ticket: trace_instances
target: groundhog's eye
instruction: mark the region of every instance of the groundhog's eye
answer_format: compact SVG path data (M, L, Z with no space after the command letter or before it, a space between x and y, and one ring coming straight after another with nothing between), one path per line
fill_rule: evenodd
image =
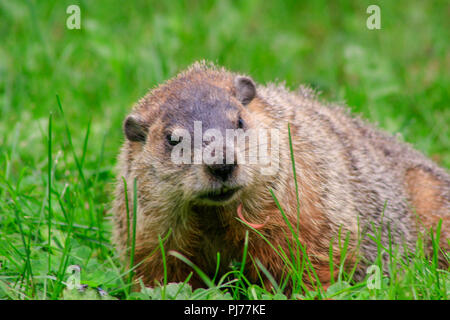
M172 140L172 136L171 134L167 134L166 137L167 141L171 146L175 146L176 145L182 141L182 137L179 137L178 140Z
M238 127L239 129L243 129L244 127L244 122L242 118L239 118L238 121Z

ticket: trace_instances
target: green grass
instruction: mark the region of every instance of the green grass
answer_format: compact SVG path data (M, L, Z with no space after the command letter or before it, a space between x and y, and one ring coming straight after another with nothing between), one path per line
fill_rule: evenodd
M116 158L122 139L121 123L133 104L151 88L196 60L207 59L235 70L250 74L259 83L283 79L292 89L302 83L310 84L322 92L323 98L346 103L356 112L388 131L397 134L446 168L450 167L449 54L450 23L447 1L375 1L381 8L382 29L374 32L366 28L366 9L373 1L248 1L219 1L215 3L203 1L57 1L53 2L0 0L0 263L0 299L54 299L71 297L64 284L71 275L66 273L67 267L76 264L81 267L81 283L93 288L99 286L115 298L250 298L286 298L279 292L270 292L259 284L250 284L244 276L239 261L230 273L234 281L228 278L216 279L210 289L192 291L186 283L130 292L130 266L120 264L111 240L111 202ZM357 284L344 271L329 290L306 291L298 274L304 271L310 276L314 276L306 261L289 261L289 253L283 253L297 279L295 297L305 299L323 298L382 299L448 299L449 274L436 268L436 260L425 258L419 238L417 254L407 263L395 255L395 248L384 248L392 253L389 274L382 278L380 289L369 289L364 282ZM81 8L81 30L66 30L66 7L78 3ZM259 265L251 256L243 256L249 261ZM344 234L341 245L346 246ZM341 266L330 266L338 271Z

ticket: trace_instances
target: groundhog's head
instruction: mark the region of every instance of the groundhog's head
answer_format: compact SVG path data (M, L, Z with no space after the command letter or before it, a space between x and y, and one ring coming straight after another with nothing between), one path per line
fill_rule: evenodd
M267 167L267 159L264 155L273 155L268 148L271 144L270 120L263 111L263 102L258 98L255 83L251 78L235 74L203 64L195 64L191 68L152 91L141 100L124 122L124 129L128 147L128 168L141 182L139 188L151 188L147 194L162 193L176 201L186 201L203 205L223 205L239 199L239 195L247 188L262 183L263 178L262 167Z

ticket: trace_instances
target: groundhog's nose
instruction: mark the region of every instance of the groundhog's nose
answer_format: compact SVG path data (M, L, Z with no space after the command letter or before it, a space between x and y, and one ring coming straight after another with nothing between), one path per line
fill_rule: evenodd
M235 164L212 164L207 166L207 170L215 177L224 181L228 180L229 178L232 174L236 166Z

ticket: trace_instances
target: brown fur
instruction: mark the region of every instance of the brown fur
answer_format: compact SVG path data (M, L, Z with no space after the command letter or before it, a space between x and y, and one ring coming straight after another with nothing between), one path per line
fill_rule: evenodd
M381 241L386 247L389 241L387 229L391 230L390 236L394 245L409 247L413 251L417 232L414 211L425 229L433 227L442 219L442 244L449 238L450 178L447 172L407 145L352 116L343 108L322 103L311 90L303 87L296 92L291 92L281 85L256 86L256 95L248 104L239 99L249 91L239 92L235 79L239 75L203 62L194 65L166 83L152 90L136 105L131 114L145 129L146 141L125 141L119 160L119 172L114 205L115 222L115 240L124 257L128 257L127 238L127 219L123 176L128 186L129 209L132 213L132 185L135 178L138 185L138 200L135 262L140 263L136 274L149 286L163 278L163 261L159 247L161 238L167 237L164 246L166 254L172 250L180 252L211 277L216 273L217 252L220 252L219 276L227 272L231 262L242 260L245 237L248 230L248 254L245 271L250 281L256 282L261 271L253 264L257 259L279 281L291 271L283 259L267 244L266 240L287 253L296 245L295 236L304 248L322 284L326 287L332 277L329 265L329 247L333 244L333 263L339 267L343 240L349 236L346 260L347 268L362 258L357 274L358 280L364 276L364 266L374 260L377 254L376 245L365 235L373 233L372 224L383 229ZM264 176L259 173L259 165L239 164L231 181L242 187L231 200L219 205L209 205L199 202L197 196L200 191L216 187L218 182L205 173L203 165L172 164L165 142L166 131L175 127L187 127L191 121L202 118L206 123L233 123L239 114L249 128L276 128L281 131L279 169L276 175ZM193 270L174 256L166 255L169 281L184 281ZM297 209L297 197L289 147L288 124L290 124L299 194L299 205ZM262 237L237 218L237 208L241 203L246 221L259 224L268 221L259 231ZM275 195L289 222L297 232L292 233L270 194L271 189ZM205 285L195 274L190 283L195 287ZM294 258L304 259L302 250L294 251ZM315 284L305 275L303 279L310 287ZM269 286L268 279L263 277L264 283Z
M441 193L444 188L443 182L439 181L437 177L419 168L413 168L408 170L406 176L406 183L412 206L418 215L421 222L426 229L428 229L437 225L440 219L445 219L447 222L449 218L444 197Z
M417 216L417 227L420 232L427 234L430 232L435 232L440 221L442 220L442 226L440 238L440 247L448 251L449 246L447 242L450 237L448 228L445 227L449 225L450 219L448 208L448 198L446 199L442 191L446 189L443 181L439 180L436 176L420 167L408 169L406 176L406 186L410 199L411 208ZM444 252L439 256L441 265L448 267L448 262ZM432 250L431 237L426 239L429 252Z

